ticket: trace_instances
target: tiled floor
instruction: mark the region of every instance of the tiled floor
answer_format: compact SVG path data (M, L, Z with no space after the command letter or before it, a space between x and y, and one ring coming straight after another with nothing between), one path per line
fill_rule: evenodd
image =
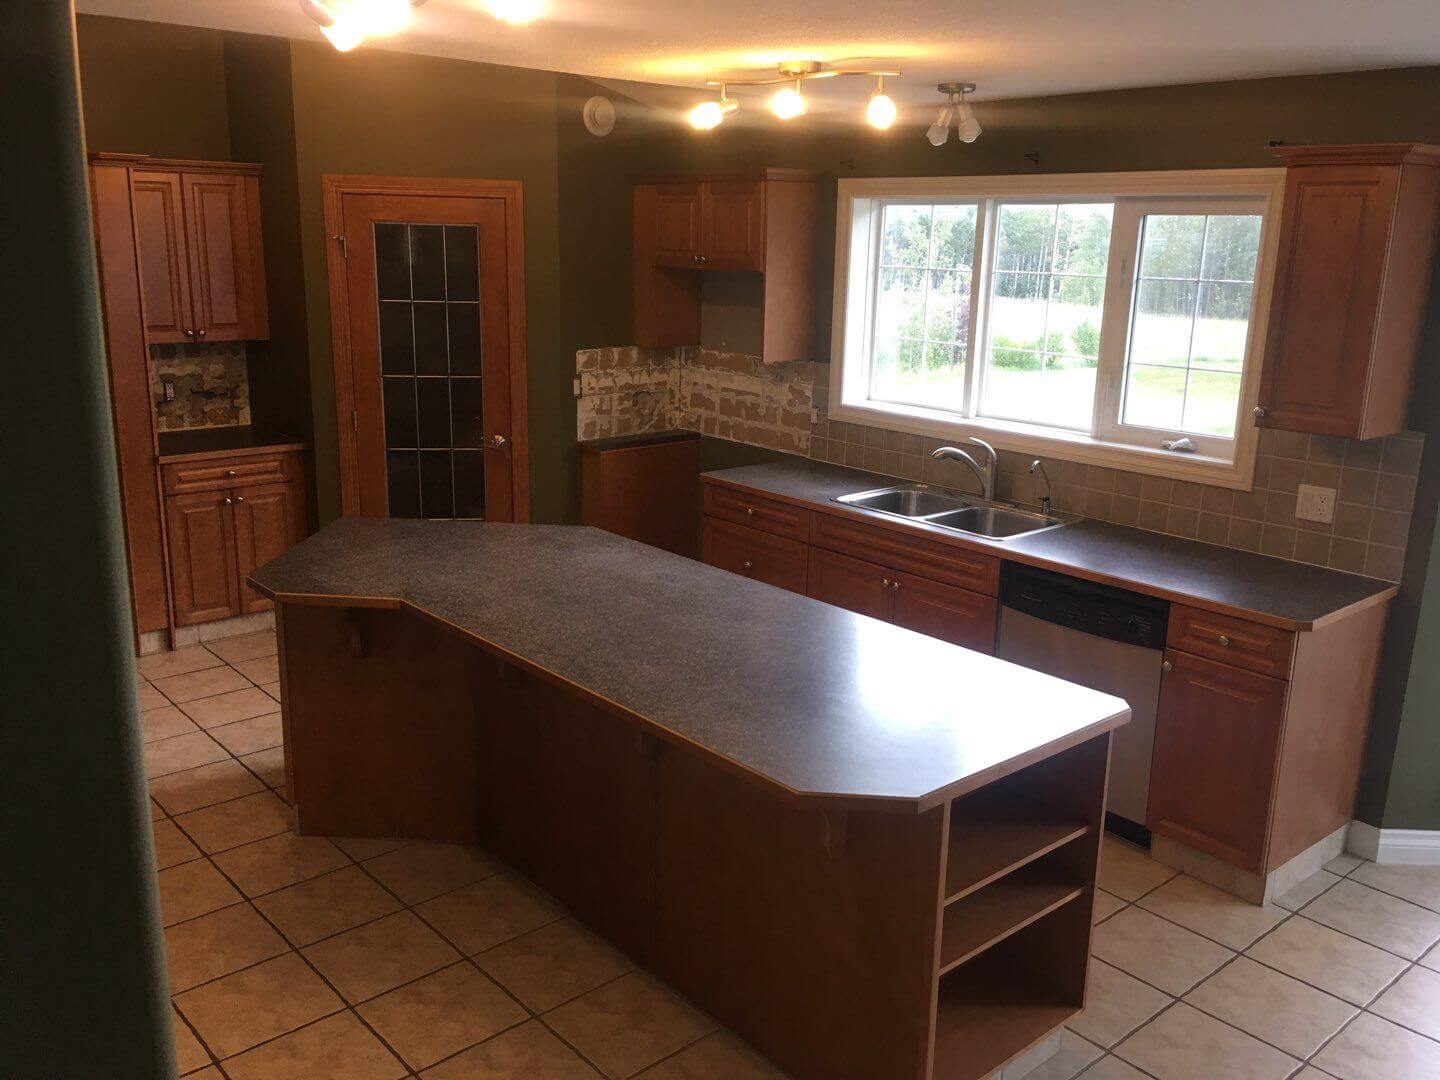
M181 1071L202 1080L366 1080L503 1078L521 1080L643 1076L649 1080L750 1080L781 1075L732 1036L569 918L555 903L481 851L443 845L295 837L288 831L274 635L266 632L142 658L140 696ZM1440 1080L1440 868L1384 867L1343 856L1270 908L1256 908L1155 863L1139 850L1107 836L1097 903L1090 1005L1069 1027L1060 1054L1031 1075L1036 1080L1164 1079Z

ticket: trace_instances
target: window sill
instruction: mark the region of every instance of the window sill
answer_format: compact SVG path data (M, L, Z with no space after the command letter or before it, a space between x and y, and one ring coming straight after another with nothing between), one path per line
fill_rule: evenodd
M840 403L830 406L828 419L870 427L875 427L960 443L972 436L982 437L1000 450L1070 461L1238 490L1249 490L1253 488L1255 440L1249 440L1248 455L1242 446L1237 462L1199 454L1187 454L1099 440L1088 434L991 419L960 419L920 407L886 403L868 402L864 404Z

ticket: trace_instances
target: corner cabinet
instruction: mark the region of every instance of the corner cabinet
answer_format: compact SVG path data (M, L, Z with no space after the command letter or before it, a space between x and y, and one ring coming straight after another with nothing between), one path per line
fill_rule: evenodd
M692 176L652 176L636 178L633 194L634 337L637 345L656 347L703 345L702 294L708 274L723 273L754 275L760 290L758 351L769 363L811 359L813 348L811 318L819 186L817 174L795 170L769 169L751 173Z
M1440 147L1412 144L1383 144L1365 146L1281 147L1274 150L1287 167L1284 207L1256 418L1259 426L1368 439L1405 430L1440 218Z

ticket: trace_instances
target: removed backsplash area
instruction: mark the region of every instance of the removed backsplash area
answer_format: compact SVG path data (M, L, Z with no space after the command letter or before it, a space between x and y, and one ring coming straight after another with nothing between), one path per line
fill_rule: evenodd
M192 428L248 425L251 420L247 358L244 343L151 345L150 375L159 431L169 431ZM175 391L174 400L165 401L164 386L166 379L173 380Z
M1424 436L1414 432L1368 441L1268 430L1262 430L1253 491L1241 491L1046 458L1057 511L1395 581L1401 576ZM953 489L979 491L973 474L961 462L935 461L928 455L944 441L881 428L827 420L829 365L805 362L765 365L756 357L701 348L660 349L623 346L577 352L577 437L591 439L675 428ZM1041 484L1026 473L1031 456L1001 451L997 495L1022 503L1038 504ZM1331 525L1305 521L1294 516L1300 483L1337 489L1336 515Z

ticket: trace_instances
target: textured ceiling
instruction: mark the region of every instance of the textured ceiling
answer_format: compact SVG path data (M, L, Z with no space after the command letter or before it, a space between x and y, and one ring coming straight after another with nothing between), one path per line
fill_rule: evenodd
M1435 0L1020 0L912 0L886 3L836 0L549 0L549 16L526 27L508 26L486 15L477 0L431 0L418 9L413 29L378 46L395 50L652 83L699 86L712 71L777 63L781 59L891 58L905 75L891 83L896 100L930 103L938 80L963 79L979 83L978 98L1003 98L1163 84L1440 63L1440 17ZM321 40L294 0L77 0L81 12ZM869 88L855 81L837 80L814 86L812 97L835 104L863 102Z

